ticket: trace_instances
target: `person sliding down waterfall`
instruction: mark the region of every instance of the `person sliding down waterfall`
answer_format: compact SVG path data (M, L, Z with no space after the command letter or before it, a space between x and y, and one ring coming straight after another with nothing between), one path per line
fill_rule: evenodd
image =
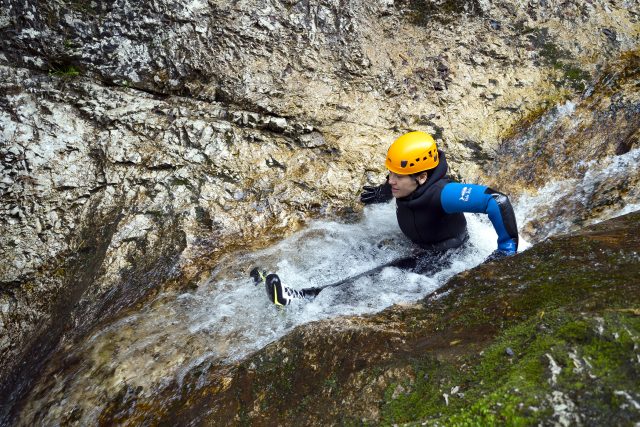
M484 262L490 261L515 254L518 247L518 234L514 212L508 197L504 194L482 185L453 182L446 176L448 168L444 153L438 149L432 136L426 132L414 131L401 136L392 143L388 150L385 165L389 172L385 183L376 187L365 186L360 198L364 204L385 203L395 197L397 218L401 231L423 250L410 261L397 264L402 268L411 268L415 273L425 274L447 260L447 256L453 249L461 247L468 239L468 235L464 213L483 213L487 214L498 236L496 249ZM298 291L283 285L276 274L268 274L256 269L250 273L256 283L264 283L270 298L276 305L287 305L294 299L315 297L322 288L309 288Z

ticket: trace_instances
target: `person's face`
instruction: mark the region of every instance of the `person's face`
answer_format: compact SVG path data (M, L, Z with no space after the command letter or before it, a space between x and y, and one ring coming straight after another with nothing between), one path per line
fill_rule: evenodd
M393 197L398 198L402 198L407 196L417 189L418 183L422 184L426 181L427 177L426 173L421 174L417 178L418 182L413 176L407 175L399 175L395 173L390 171L388 181L392 188L392 193Z

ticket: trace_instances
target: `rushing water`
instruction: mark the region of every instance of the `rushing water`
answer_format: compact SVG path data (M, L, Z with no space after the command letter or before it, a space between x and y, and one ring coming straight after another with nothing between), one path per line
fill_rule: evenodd
M73 349L68 349L72 363L58 378L45 380L37 386L22 414L23 423L56 423L76 408L81 424L94 424L109 397L117 394L124 385L136 389L140 396L151 398L164 388L180 382L192 368L204 362L233 362L281 337L298 325L327 318L376 312L396 303L414 302L440 287L451 277L482 262L496 248L496 233L483 215L467 215L470 243L455 253L450 263L431 276L419 275L393 267L335 288L328 288L312 301L295 303L283 310L275 307L268 299L262 286L255 287L247 272L255 265L271 271L277 271L286 285L296 288L319 286L365 271L409 253L411 246L398 228L392 203L365 208L361 222L347 224L338 222L316 221L303 230L269 248L258 252L229 254L196 290L183 293L163 293L135 313L107 326ZM525 224L552 206L560 204L586 205L606 182L624 180L625 174L636 173L640 157L640 148L613 158L604 163L583 165L586 171L582 178L549 183L535 195L522 195L514 205L519 225ZM639 208L639 193L632 191L626 193L615 209L603 210L598 220ZM545 236L568 230L573 226L570 218L559 217L550 222ZM526 249L528 243L521 241L521 250Z
M516 213L519 228L523 228L533 221L539 222L536 239L541 240L550 236L571 231L640 209L640 188L636 185L640 171L640 147L619 156L615 156L599 161L594 160L575 166L585 170L584 174L576 178L550 182L533 194L524 194L519 198Z
M135 388L142 387L144 396L153 396L160 389L182 379L187 372L204 361L235 361L281 337L296 326L313 321L344 315L352 315L377 312L395 303L416 301L439 287L455 274L481 263L496 247L496 235L487 219L477 215L468 215L470 241L464 248L457 251L445 267L429 277L390 267L370 277L366 276L339 287L325 289L312 301L296 302L285 309L279 309L269 301L263 286L255 286L247 274L252 266L261 266L270 271L277 271L285 285L296 288L324 285L368 270L410 253L411 245L399 229L395 216L395 207L393 203L367 207L361 222L350 224L322 221L313 222L309 227L265 250L246 254L231 254L224 258L207 281L191 292L163 294L134 314L121 319L88 338L80 347L73 350L79 359L64 377L52 383L45 398L49 400L54 395L61 396L48 410L48 420L57 419L72 406L90 402L83 410L83 424L95 422L104 402L100 397L117 392L123 384ZM35 399L28 406L40 406Z

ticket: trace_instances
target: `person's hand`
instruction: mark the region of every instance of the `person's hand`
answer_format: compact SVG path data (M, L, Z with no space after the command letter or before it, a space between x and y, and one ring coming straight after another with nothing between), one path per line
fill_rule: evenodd
M360 198L361 202L365 204L365 205L379 203L383 203L387 202L393 198L391 189L391 185L387 182L379 186L364 186Z

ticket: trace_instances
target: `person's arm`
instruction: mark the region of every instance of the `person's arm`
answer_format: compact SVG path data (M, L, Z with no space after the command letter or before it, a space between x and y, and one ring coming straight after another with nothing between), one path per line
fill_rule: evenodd
M474 184L450 183L443 187L441 195L441 204L444 211L448 213L459 213L463 212L487 214L498 236L498 250L505 255L512 255L517 252L518 244L518 233L514 211L507 196L488 187Z

